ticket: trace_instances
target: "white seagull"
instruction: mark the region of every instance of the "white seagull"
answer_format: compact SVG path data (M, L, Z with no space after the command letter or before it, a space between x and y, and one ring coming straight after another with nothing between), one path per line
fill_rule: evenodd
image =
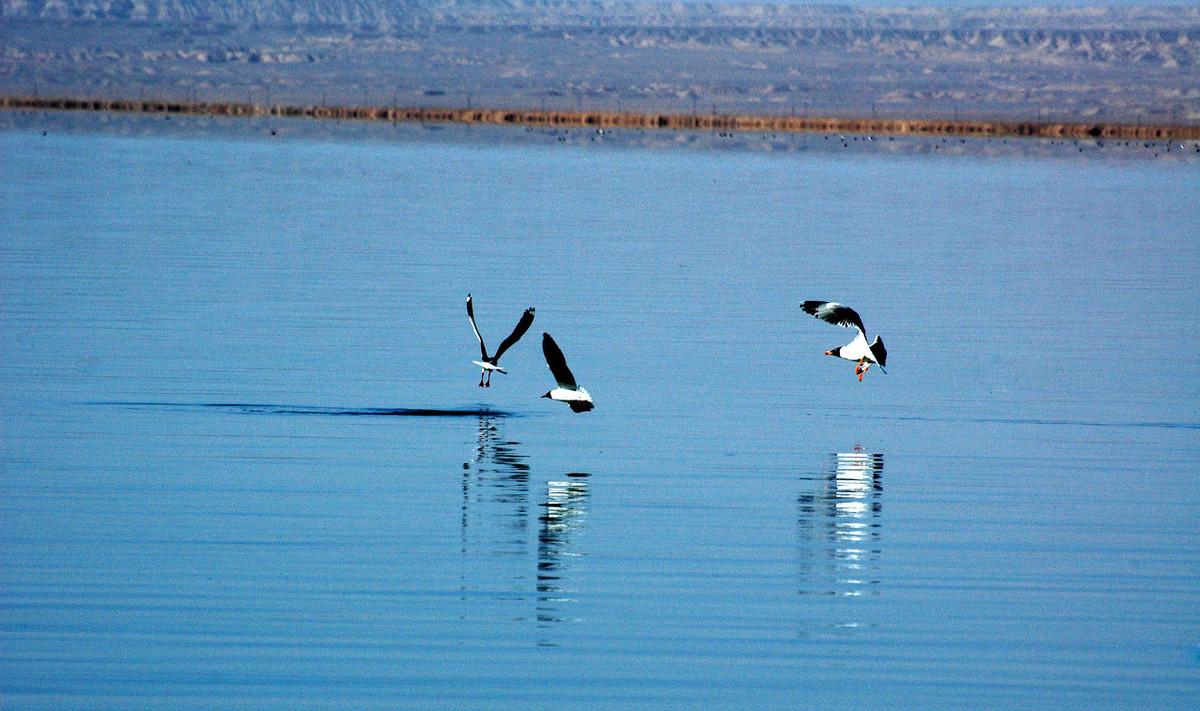
M880 337L876 335L875 340L868 345L865 329L861 318L852 308L833 302L809 300L803 302L801 307L803 311L819 319L844 328L855 327L859 334L848 344L826 351L825 355L839 357L856 362L856 374L860 382L872 364L880 365L880 371L887 372L882 368L886 365L887 351Z
M472 298L469 293L466 302L467 313L480 346L482 359L473 363L481 367L481 379L478 387L490 387L490 378L493 371L508 374L505 370L498 365L499 360L505 351L513 345L524 335L531 325L534 319L534 308L530 307L525 310L517 325L509 336L502 341L494 355L489 357L486 347L475 321Z
M556 388L545 393L541 397L567 403L573 412L585 412L593 409L594 405L590 394L582 387L577 385L575 378L567 365L562 352L548 333L543 333L542 347L547 364L555 379L557 384Z

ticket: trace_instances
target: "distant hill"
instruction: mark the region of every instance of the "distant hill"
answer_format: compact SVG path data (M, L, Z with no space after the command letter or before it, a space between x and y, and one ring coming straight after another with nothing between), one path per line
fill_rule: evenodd
M538 0L435 1L363 0L0 0L0 31L7 70L0 67L0 89L10 93L38 89L112 94L153 91L227 98L266 90L299 101L395 96L395 101L464 103L474 101L531 106L590 102L611 109L624 107L745 111L832 110L1020 115L1054 112L1061 118L1142 118L1200 120L1200 92L1193 78L1200 64L1200 7L996 8L869 7Z
M597 28L630 26L683 29L696 28L891 30L1049 29L1106 30L1194 29L1200 25L1200 7L1058 7L976 7L964 8L916 7L860 7L792 4L633 2L573 0L263 0L0 0L0 16L11 19L98 20L180 23L209 22L287 26L313 24L383 28L411 26L420 23L454 23L468 28L519 25L534 27L573 26Z

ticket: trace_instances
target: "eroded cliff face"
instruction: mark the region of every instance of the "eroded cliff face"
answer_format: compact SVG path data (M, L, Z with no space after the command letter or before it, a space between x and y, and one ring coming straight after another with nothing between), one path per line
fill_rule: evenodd
M572 24L597 26L630 24L642 26L853 27L869 24L877 28L912 29L984 28L1048 22L1063 28L1112 28L1114 22L1129 22L1140 27L1169 27L1200 18L1200 8L1156 6L1152 1L1141 7L1060 7L1048 2L1046 7L920 7L860 7L821 5L754 3L687 3L656 1L629 2L574 0L64 0L3 0L0 4L0 16L30 19L97 19L182 22L192 21L353 24L398 23L416 18L479 25L514 23L538 25Z
M471 102L534 108L803 113L836 111L896 115L1147 121L1200 121L1200 8L856 8L825 6L559 1L411 2L393 0L0 0L0 89L6 93L57 92L263 101L268 96L295 102L388 100L463 106Z

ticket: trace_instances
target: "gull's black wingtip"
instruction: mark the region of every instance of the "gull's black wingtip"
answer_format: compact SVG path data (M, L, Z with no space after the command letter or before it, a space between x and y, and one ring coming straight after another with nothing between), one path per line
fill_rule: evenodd
M801 308L804 312L815 316L818 308L826 302L817 300L807 300L801 303Z
M888 352L881 338L877 335L873 342L869 346L873 356L881 368L886 365Z

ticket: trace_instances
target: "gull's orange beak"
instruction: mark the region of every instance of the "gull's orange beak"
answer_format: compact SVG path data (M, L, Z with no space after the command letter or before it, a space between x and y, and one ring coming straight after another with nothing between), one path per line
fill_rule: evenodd
M830 356L834 355L833 351L831 350L829 350L825 352L824 355Z

